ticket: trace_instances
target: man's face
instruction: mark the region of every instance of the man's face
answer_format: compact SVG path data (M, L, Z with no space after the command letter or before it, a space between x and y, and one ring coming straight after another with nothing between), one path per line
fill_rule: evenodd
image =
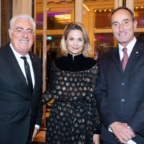
M33 43L34 36L33 31L33 26L31 22L25 19L17 19L14 24L13 27L12 32L9 28L9 34L11 41L12 45L17 52L22 55L26 55L29 51Z
M137 27L137 21L134 21L133 23L132 17L129 11L122 9L121 9L117 11L112 15L112 17L111 21L113 33L118 42L125 47L133 40L134 36L134 31Z

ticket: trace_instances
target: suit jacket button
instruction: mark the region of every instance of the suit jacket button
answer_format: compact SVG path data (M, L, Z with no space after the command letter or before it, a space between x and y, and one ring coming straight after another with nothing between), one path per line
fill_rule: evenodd
M27 116L31 117L31 114L30 114Z
M121 102L124 102L125 100L126 99L121 99Z
M122 81L121 84L121 85L125 85Z
M119 116L120 119L122 119L122 116Z

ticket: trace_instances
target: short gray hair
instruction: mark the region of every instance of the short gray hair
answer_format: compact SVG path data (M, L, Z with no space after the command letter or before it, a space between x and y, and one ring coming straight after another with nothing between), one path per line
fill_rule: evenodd
M32 17L28 15L16 15L18 16L14 16L10 21L10 28L12 31L13 27L13 26L16 20L19 19L23 19L27 20L31 22L33 26L33 30L35 33L36 25Z

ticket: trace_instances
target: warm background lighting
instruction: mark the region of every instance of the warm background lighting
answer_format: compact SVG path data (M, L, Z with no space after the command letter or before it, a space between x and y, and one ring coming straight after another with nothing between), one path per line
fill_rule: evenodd
M83 6L88 10L86 11L90 11L90 10L83 2Z

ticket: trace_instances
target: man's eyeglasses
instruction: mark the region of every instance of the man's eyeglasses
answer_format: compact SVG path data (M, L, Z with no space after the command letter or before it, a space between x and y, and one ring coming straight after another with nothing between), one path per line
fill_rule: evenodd
M31 29L27 29L25 30L21 28L16 28L16 30L14 31L12 30L10 31L15 32L19 35L23 35L26 30L26 32L29 36L30 35L34 34L34 31Z

